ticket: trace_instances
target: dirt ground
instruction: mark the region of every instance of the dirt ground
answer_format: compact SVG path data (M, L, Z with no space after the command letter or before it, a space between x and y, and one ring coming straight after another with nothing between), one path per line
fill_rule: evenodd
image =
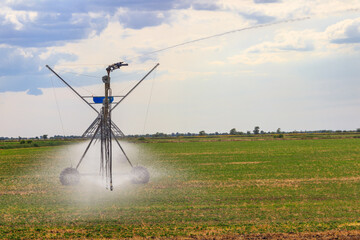
M315 232L293 233L271 233L259 234L237 235L227 235L223 236L203 237L205 236L193 238L196 239L200 239L217 240L224 239L229 240L233 239L238 240L246 240L269 239L282 239L299 240L297 239L306 240L320 239L323 240L331 240L335 239L344 240L360 239L360 230L339 231L333 230L335 231Z

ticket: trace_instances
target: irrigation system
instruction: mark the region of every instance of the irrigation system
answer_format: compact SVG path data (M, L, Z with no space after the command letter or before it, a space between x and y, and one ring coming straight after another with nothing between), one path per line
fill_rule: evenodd
M110 73L115 70L128 65L127 63L119 62L108 66L106 69L107 75L102 77L102 81L104 84L104 96L82 96L58 74L48 65L45 66L53 73L92 109L97 112L98 116L86 130L82 136L91 139L75 168L71 166L64 169L60 174L60 182L64 185L75 185L79 183L81 176L78 169L95 139L100 141L100 174L105 180L107 190L108 189L113 190L113 141L115 142L122 152L131 167L131 181L136 184L144 184L149 182L150 175L147 169L142 166L134 166L125 152L117 138L125 137L123 133L111 119L111 113L125 98L147 78L159 65L158 63L124 95L120 96L113 96L110 83L111 82ZM101 108L99 111L91 104L102 104ZM118 99L118 101L114 103L114 99ZM88 102L92 100L94 102Z

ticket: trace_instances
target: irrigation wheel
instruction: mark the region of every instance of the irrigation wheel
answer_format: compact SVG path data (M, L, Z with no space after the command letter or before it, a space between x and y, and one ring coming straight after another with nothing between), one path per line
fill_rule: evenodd
M132 183L137 184L144 184L149 182L150 176L150 175L148 171L145 167L139 166L135 166L137 167L133 167L131 173L131 179Z
M80 175L78 171L74 168L65 168L60 174L59 178L62 185L75 185L79 183L80 179Z

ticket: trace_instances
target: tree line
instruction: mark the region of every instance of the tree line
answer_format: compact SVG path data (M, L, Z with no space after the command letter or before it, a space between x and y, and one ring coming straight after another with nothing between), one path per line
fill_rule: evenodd
M356 132L360 133L360 127L355 130L321 130L305 131L307 130L301 131L282 131L280 127L275 131L271 131L266 132L261 130L259 126L255 126L252 131L249 130L245 132L237 131L236 128L232 128L229 132L222 132L206 133L203 129L197 133L189 133L191 132L183 133L178 132L169 134L167 133L158 132L154 134L138 134L126 135L126 137L174 137L185 136L189 137L194 136L206 136L229 135L247 135L270 134L275 134L282 135L280 134L299 133L337 133ZM35 140L59 139L79 139L83 137L74 135L68 136L56 135L52 137L47 137L49 135L45 134L39 137L25 138L19 136L18 138L10 137L0 137L0 141L3 140L12 140L10 141L18 140L18 141L30 139Z
M232 128L229 132L225 132L219 133L221 132L208 133L203 130L199 131L199 133L180 133L178 132L169 134L167 133L158 132L154 134L145 134L137 135L139 134L131 135L127 135L127 137L170 137L189 136L187 137L194 136L200 136L233 135L248 135L269 134L277 134L279 135L293 133L338 133L355 132L359 132L360 134L360 127L355 130L320 130L306 131L308 130L300 131L284 131L279 128L278 127L276 131L270 131L266 132L262 130L261 130L259 126L255 126L253 130L251 131L249 130L245 132L239 131L236 130L236 128Z

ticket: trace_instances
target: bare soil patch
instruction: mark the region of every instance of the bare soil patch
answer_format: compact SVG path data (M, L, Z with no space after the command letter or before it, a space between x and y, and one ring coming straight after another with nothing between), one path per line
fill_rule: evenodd
M245 240L268 239L280 239L303 240L331 240L336 239L347 240L360 239L360 230L353 230L345 231L331 230L333 231L315 232L291 233L261 233L257 234L235 235L229 235L209 236L203 235L190 238L175 238L178 239L203 239L210 240L208 239L217 240L224 239L228 240L232 239L241 240Z
M263 162L235 162L219 163L220 162L214 163L201 163L198 165L206 165L204 166L213 165L224 165L222 164L231 165L237 165L252 164L256 164L265 163L265 161Z

